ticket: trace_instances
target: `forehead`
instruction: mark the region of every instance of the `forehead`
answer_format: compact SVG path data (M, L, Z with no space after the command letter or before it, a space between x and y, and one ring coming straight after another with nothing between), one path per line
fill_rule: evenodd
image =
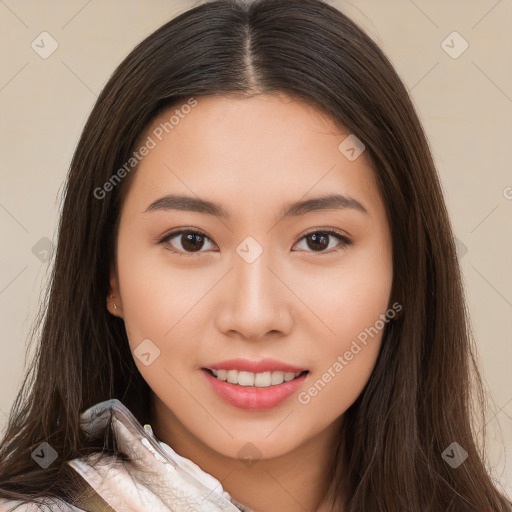
M313 105L283 94L275 95L260 95L244 99L222 96L197 97L195 105L186 100L171 107L156 118L140 138L137 148L151 139L152 149L142 158L130 187L127 200L137 204L139 210L161 196L172 193L192 195L223 204L227 212L236 216L236 207L260 213L272 201L282 212L282 205L303 199L337 193L359 200L370 211L378 206L379 198L370 162L364 152L354 161L349 161L339 149L339 145L351 133Z

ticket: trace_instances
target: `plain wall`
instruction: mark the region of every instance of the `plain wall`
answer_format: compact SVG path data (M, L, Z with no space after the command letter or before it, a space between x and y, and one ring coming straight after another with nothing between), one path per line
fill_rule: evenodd
M512 111L512 2L508 0L451 0L363 0L354 2L330 1L355 21L383 48L409 89L430 142L441 179L459 250L474 333L478 347L480 368L491 397L489 424L492 473L512 497L512 480L512 453L512 234L512 175L511 171ZM186 0L117 1L8 1L0 2L1 73L0 78L1 146L0 226L1 230L0 273L1 356L0 425L4 423L23 376L27 335L37 311L40 295L50 273L48 251L56 239L61 194L64 180L78 137L98 95L114 69L138 42L171 18L196 4ZM30 45L46 30L58 44L57 50L45 60ZM467 41L468 48L457 57ZM50 39L44 39L48 51Z

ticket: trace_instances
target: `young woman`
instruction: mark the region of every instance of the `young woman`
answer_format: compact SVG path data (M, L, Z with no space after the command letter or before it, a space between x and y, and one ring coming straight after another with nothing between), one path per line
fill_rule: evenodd
M492 481L472 429L472 381L481 407L483 402L451 226L428 144L405 88L383 53L351 20L321 0L252 1L218 0L200 5L170 21L137 46L112 75L89 117L70 167L56 257L36 358L14 405L0 449L1 510L217 511L470 512L511 512L512 505Z

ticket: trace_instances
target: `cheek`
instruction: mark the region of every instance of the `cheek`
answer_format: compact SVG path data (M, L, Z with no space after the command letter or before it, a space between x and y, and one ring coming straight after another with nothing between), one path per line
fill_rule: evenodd
M191 280L191 270L184 265L181 269L176 263L177 257L173 261L170 254L166 254L165 248L143 238L149 236L142 230L139 236L128 236L129 229L121 233L118 243L118 272L125 324L127 329L134 337L153 337L160 339L169 338L175 327L197 301L196 296L202 292L197 286L200 281L196 274Z
M190 371L197 365L198 350L197 340L203 339L198 324L189 320L194 317L194 305L200 299L195 297L198 292L197 287L188 288L184 273L173 271L147 254L139 256L135 251L118 258L118 270L122 297L124 322L134 361L140 373L151 389L159 395L168 397L167 404L174 410L188 410L190 397L184 390L193 387L194 372Z
M317 319L312 317L310 335L311 339L322 340L315 343L314 372L311 376L310 382L302 394L298 395L298 402L313 414L318 414L326 421L332 421L347 410L359 396L371 376L380 350L383 334L395 311L388 312L392 280L392 263L390 254L379 251L377 247L374 251L354 251L344 259L343 264L322 277L318 274L310 274L307 281L302 283L303 296L307 297L312 310Z
M189 361L191 365L195 362L194 353L198 351L193 341L202 338L195 330L200 328L197 322L189 322L190 318L197 318L193 313L206 290L197 285L202 281L196 277L191 281L190 270L181 270L166 264L167 260L162 255L160 248L139 247L128 240L120 238L118 249L118 270L123 309L123 315L126 331L136 364L144 377L157 378L154 374L157 367L169 369L174 375L176 371L185 373L184 364L179 365L178 361ZM149 366L143 365L137 357L137 349L144 341L151 352L158 353L158 359Z
M326 425L332 422L346 411L358 398L370 378L379 354L385 329L390 320L386 315L387 302L384 293L378 298L369 294L363 308L354 304L350 294L343 294L337 301L337 311L332 312L330 326L335 334L320 337L321 343L316 344L314 367L307 385L297 397L298 402L308 414L321 420Z
M317 339L320 332L324 353L332 353L341 350L347 350L352 340L367 328L372 327L388 307L392 283L392 263L390 254L379 250L379 245L374 243L375 247L353 247L334 265L327 270L320 265L317 267L311 266L307 272L303 272L300 279L295 279L297 295L303 299L309 310L305 317L309 319L305 322L306 328L315 329L317 336L310 339Z
M312 433L319 423L323 427L333 423L345 413L361 394L371 375L378 355L382 336L378 335L366 347L359 342L344 344L341 350L334 351L327 359L325 367L311 376L310 382L297 396L297 406L303 417L315 418L315 424L311 425Z

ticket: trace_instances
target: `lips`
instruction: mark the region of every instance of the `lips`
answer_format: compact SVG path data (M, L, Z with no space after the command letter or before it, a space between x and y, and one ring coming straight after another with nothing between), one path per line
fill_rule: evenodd
M206 365L202 369L227 370L232 370L245 371L255 373L259 373L277 371L281 371L287 373L298 373L306 371L308 370L306 368L298 367L282 361L267 358L259 361L252 361L245 359L232 359Z
M310 377L310 370L281 361L267 358L257 361L238 358L205 365L201 372L216 395L228 404L236 408L254 412L269 410L287 401ZM280 372L287 375L299 374L291 380L287 380L279 384L276 383L270 386L258 386L245 384L245 386L221 380L215 377L211 370L219 370L245 372L254 374L255 384L258 377L267 372L273 373Z
M310 377L309 372L305 371L299 376L290 381L268 387L256 387L252 386L246 387L217 379L209 370L203 369L202 373L210 387L219 398L229 405L239 409L254 412L260 412L272 409L284 403L303 386L306 380Z

